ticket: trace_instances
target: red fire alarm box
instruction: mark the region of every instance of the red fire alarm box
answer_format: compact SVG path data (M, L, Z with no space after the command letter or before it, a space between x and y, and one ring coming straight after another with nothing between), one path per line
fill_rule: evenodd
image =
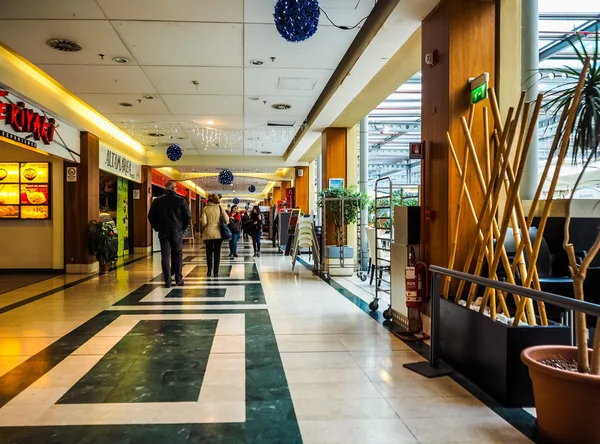
M424 143L422 142L414 142L409 144L410 149L409 158L412 159L423 159Z

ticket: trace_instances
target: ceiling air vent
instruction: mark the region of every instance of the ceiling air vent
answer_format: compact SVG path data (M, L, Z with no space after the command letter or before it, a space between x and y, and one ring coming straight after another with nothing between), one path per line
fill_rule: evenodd
M295 123L295 121L293 122L288 122L274 121L270 121L266 123L268 127L294 127Z
M153 137L164 137L164 134L155 132L150 132L152 133L148 133L148 136Z
M82 46L74 41L63 39L52 39L47 41L47 45L52 48L60 51L67 52L76 52L82 50Z
M287 110L291 109L291 105L282 103L277 103L279 104L275 104L271 105L272 108L278 110Z

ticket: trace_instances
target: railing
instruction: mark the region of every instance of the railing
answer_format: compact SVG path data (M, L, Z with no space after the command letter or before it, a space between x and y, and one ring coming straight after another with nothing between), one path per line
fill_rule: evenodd
M578 312L600 318L600 305L595 304L551 293L540 291L482 277L437 266L431 264L429 268L431 279L431 337L430 358L428 362L422 362L406 364L404 366L409 369L430 378L450 374L451 370L440 364L439 359L440 336L439 331L439 316L441 292L441 281L440 276L447 276L485 287L503 291L511 294L515 294L560 307L571 312ZM571 322L569 326L573 329L572 315L570 315Z

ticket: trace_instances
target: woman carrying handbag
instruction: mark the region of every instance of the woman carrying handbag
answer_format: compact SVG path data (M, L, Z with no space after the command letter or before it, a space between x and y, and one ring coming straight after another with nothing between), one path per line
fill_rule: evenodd
M215 194L209 194L207 206L204 209L202 215L202 224L204 228L203 237L206 249L207 267L207 277L211 277L211 273L216 278L218 277L222 242L231 238L231 233L227 225L229 222L229 218L227 214L221 206L219 197Z

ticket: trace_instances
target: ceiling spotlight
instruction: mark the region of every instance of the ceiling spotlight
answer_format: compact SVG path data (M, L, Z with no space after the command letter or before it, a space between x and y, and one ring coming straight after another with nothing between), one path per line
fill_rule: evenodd
M45 43L50 47L57 50L65 52L76 52L81 50L82 46L76 42L70 40L64 39L50 39Z
M253 101L257 101L260 99L257 97L249 97L249 100Z
M133 105L133 104L126 102L120 102L119 105L125 107L132 107Z
M264 62L260 60L252 60L251 59L250 64L257 66L260 66L264 64Z
M151 100L155 98L154 96L150 95L144 95L143 98L149 100Z
M129 63L129 59L128 59L124 57L115 57L111 60L116 63L123 64Z
M216 123L213 121L207 121L206 123L209 125L213 125Z
M275 104L271 105L272 108L278 110L287 110L291 109L291 105L287 104L279 103L277 104Z

